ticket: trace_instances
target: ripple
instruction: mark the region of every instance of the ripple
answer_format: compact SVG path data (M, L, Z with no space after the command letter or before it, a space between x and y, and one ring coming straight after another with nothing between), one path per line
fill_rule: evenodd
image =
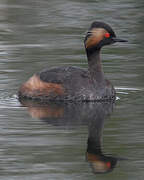
M116 91L116 94L118 95L119 93L119 96L117 96L116 97L116 101L122 99L121 95L125 95L125 97L129 96L130 95L131 97L134 92L136 97L137 95L138 97L139 92L142 92L144 90L141 88L127 87L115 87Z
M117 87L115 88L118 95L119 94L127 95L131 93L134 93L139 91L143 91L143 89L141 88L125 87Z
M0 94L1 94L0 101L0 107L1 109L6 108L10 108L8 107L13 108L20 108L20 104L18 100L18 96L15 94L9 94L11 93L4 91L6 92L2 91Z
M142 88L138 88L128 87L117 87L114 89L118 90L122 90L131 91L142 91L143 89Z

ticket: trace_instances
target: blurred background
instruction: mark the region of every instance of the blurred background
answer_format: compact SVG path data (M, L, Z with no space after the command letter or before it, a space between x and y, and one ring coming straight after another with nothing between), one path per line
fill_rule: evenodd
M144 0L121 0L117 1L111 0L60 0L1 0L0 3L0 178L4 180L15 180L19 179L44 180L66 180L93 180L97 178L101 180L107 179L128 180L143 179L144 173L144 154L143 150L144 146L144 84L144 30ZM115 31L118 37L128 40L128 43L121 43L110 46L104 47L102 51L102 59L105 74L111 81L116 88L117 92L117 100L111 112L111 116L105 121L104 128L98 127L99 129L103 129L103 138L102 148L104 153L112 154L113 156L125 158L125 161L119 161L112 172L105 174L100 174L94 173L91 167L84 157L87 149L87 141L89 128L88 123L96 116L84 118L79 112L84 111L83 107L79 106L79 111L72 111L73 107L54 107L54 113L50 115L53 116L56 112L66 112L68 108L71 113L65 114L63 119L61 113L57 113L55 124L47 113L44 115L49 116L50 121L45 121L43 115L45 110L29 108L27 106L33 107L33 105L28 103L22 105L17 98L17 92L20 85L30 77L34 73L46 67L66 65L77 66L87 68L87 60L83 43L85 33L93 21L102 21L110 24ZM87 106L87 116L93 109L95 112L95 106ZM74 112L77 116L73 117Z

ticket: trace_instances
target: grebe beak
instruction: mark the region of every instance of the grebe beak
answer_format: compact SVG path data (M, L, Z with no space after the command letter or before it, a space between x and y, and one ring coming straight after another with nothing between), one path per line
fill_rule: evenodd
M114 37L112 39L114 43L117 42L129 42L127 40L121 39Z

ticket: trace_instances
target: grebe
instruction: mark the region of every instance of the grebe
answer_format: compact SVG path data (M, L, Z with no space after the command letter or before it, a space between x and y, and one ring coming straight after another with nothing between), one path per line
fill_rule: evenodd
M86 35L84 42L85 47L88 61L88 70L76 67L58 67L47 69L42 70L42 71L35 74L19 88L19 98L27 98L45 101L100 101L111 100L115 99L115 94L116 96L115 90L113 86L110 81L105 78L101 62L100 55L101 48L106 45L112 44L116 42L128 42L125 40L116 38L115 32L113 30L108 24L101 22L95 22L92 23L92 24Z

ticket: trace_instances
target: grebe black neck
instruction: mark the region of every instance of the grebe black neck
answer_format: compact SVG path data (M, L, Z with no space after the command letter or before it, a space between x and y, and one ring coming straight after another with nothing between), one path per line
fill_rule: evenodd
M112 44L116 42L125 42L125 40L119 39L117 39L115 34L111 27L109 25L102 22L93 22L91 26L86 35L84 42L87 56L88 60L89 70L92 80L96 81L96 83L100 83L103 84L104 80L104 75L101 62L100 55L101 49L103 46Z
M103 83L104 79L104 74L101 61L100 54L100 50L101 49L97 50L91 53L90 54L88 50L87 49L87 54L88 62L89 70L92 80L97 82L98 83Z

